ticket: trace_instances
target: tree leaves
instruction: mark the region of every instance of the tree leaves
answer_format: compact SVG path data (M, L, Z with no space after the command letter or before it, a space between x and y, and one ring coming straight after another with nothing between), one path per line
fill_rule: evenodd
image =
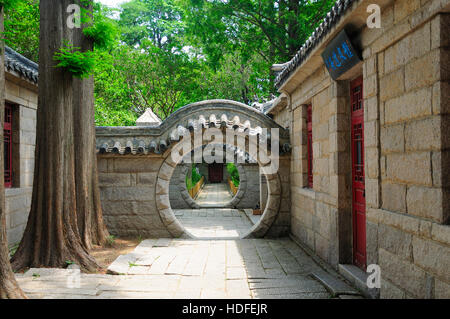
M5 44L12 48L31 60L37 62L39 57L38 53L39 43L39 0L23 0L21 1L16 1L15 7L10 7L5 14L4 28L5 28L4 34Z
M93 12L89 9L83 8L82 17L82 21L86 24L90 24L90 26L85 26L82 31L84 35L93 41L95 49L100 49L107 50L111 48L116 41L117 35L117 29L115 24L109 19L104 16L101 11L101 7L97 6L95 12ZM64 68L75 77L80 78L87 78L93 73L96 62L95 54L90 50L82 52L81 48L75 47L66 42L65 45L55 52L54 59L61 62L56 66ZM87 0L82 0L82 5L89 7L89 4L93 1ZM89 17L94 16L93 22Z
M0 7L2 7L6 10L8 10L17 6L22 0L0 0Z
M182 40L184 30L181 7L177 6L175 0L133 0L122 5L119 23L122 29L122 38L129 46L140 46L144 40L149 40L157 47L169 51L174 47L179 48Z
M94 23L85 28L83 33L94 42L94 54L84 58L77 49L66 47L60 54L60 65L74 71L77 76L85 76L84 72L93 72L95 76L96 118L97 125L134 125L137 117L149 107L163 119L181 106L204 99L230 99L245 103L260 102L276 93L271 66L276 63L287 62L297 51L319 23L335 0L276 0L272 1L252 0L132 0L121 5L119 13L108 17L108 9L94 2L94 11L86 15L95 17L84 23ZM38 0L23 0L16 8L9 10L5 23L6 43L28 57L37 60L39 21ZM81 0L84 6L91 4L92 0Z
M107 50L112 48L116 44L119 30L115 22L112 20L105 17L101 9L101 7L97 7L97 10L94 11L94 19L91 26L83 28L83 34L87 37L92 40L96 49L102 49Z
M102 19L102 20L95 22L93 26L84 29L83 32L84 35L92 40L94 44L95 48L102 49L108 49L112 47L116 40L117 30L114 24L110 21Z
M59 49L54 55L54 60L59 61L56 67L61 67L65 69L72 74L75 78L88 78L92 73L94 69L95 61L95 57L93 52L89 51L85 52L81 52L79 47L75 47L72 45L66 42L64 46Z

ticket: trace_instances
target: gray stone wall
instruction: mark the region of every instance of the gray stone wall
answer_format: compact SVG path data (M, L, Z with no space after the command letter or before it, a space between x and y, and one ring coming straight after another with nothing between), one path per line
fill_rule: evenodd
M247 181L246 186L243 197L236 206L236 208L246 209L250 208L254 209L260 202L260 184L259 165L255 164L241 164L245 172Z
M170 207L169 192L169 177L176 168L176 164L171 162L170 157L164 161L162 156L158 155L136 156L128 155L98 154L99 178L101 196L104 218L110 233L117 236L153 238L179 236L183 235L183 229L177 220ZM269 177L270 191L268 203L268 212L263 216L262 221L249 231L249 237L279 237L288 235L290 221L289 204L290 200L289 187L289 155L285 155L280 160L280 172ZM257 174L253 181L249 181L252 185L260 180ZM259 191L258 184L255 189ZM255 171L258 172L257 165ZM167 180L162 180L163 176Z
M267 202L268 191L267 186L267 181L264 175L262 173L260 176L260 209L263 210L265 209Z
M16 244L21 240L27 221L31 204L34 164L36 132L37 89L37 87L24 80L19 79L12 75L7 73L7 79L5 84L6 90L6 101L13 104L13 152L12 156L13 182L12 188L5 189L6 225L9 246Z
M191 208L190 206L184 199L181 195L181 193L186 187L183 185L181 185L180 178L183 174L181 165L177 165L173 174L171 178L169 189L169 194L171 207L174 209L187 209Z
M156 208L155 197L155 188L157 175L163 160L161 156L147 156L133 157L121 156L117 157L111 156L103 156L99 155L98 159L100 191L104 218L108 229L110 233L117 236L132 237L136 237L141 236L147 238L171 237L163 224Z
M382 272L381 298L450 298L450 200L449 167L450 131L449 110L450 52L449 48L450 14L434 14L432 9L438 7L439 1L429 1L422 9L406 1L398 1L385 12L386 21L390 14L389 25L393 28L407 21L413 21L405 33L398 32L395 40L382 36L378 39L385 45L373 49L367 55L364 65L364 81L368 83L364 92L367 116L365 123L366 135L371 138L366 142L366 174L367 214L368 262L380 264Z

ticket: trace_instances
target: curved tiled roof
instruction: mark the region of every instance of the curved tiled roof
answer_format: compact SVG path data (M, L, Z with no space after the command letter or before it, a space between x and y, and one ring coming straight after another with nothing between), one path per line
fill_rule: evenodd
M36 84L38 83L38 64L26 58L12 49L5 45L5 67L7 71L13 71L17 73L21 76L27 79Z
M306 60L312 51L319 43L340 20L344 13L351 7L352 3L358 0L337 0L335 4L327 14L323 21L316 29L296 54L286 65L276 78L275 85L278 88L282 86L290 75Z
M96 127L96 149L100 154L110 153L124 155L130 154L135 155L145 155L151 153L162 154L173 144L181 140L186 132L191 132L208 128L229 129L266 138L270 142L270 132L265 132L262 128L278 128L279 132L281 153L288 152L290 148L289 139L289 131L280 126L269 117L257 110L248 106L234 101L222 100L208 100L187 105L170 115L167 119L157 126L113 127Z

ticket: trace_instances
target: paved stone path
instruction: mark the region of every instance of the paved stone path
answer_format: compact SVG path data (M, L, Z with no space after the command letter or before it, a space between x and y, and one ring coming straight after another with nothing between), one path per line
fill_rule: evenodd
M79 270L61 269L30 269L27 273L16 276L20 285L30 298L154 298L158 299L175 298L185 299L198 298L315 298L330 298L330 294L321 283L311 276L312 272L317 273L325 272L318 264L290 239L206 240L162 239L145 240L130 254L119 256L109 268L110 272L123 275L99 275L79 274Z
M233 198L229 190L229 186L224 183L212 183L210 184L206 184L200 192L196 199L197 204L203 207L220 207L230 202Z
M239 238L248 233L253 224L251 220L247 216L243 210L231 209L221 209L210 208L194 210L190 209L184 210L174 210L175 215L181 223L191 234L197 238Z

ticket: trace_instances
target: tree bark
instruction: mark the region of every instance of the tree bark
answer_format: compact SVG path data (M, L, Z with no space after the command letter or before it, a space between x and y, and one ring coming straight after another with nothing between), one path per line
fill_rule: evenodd
M74 79L73 86L73 107L75 134L74 139L75 153L77 157L75 164L76 199L78 216L78 225L82 242L86 249L91 249L92 244L101 245L105 244L109 234L104 223L103 218L98 180L97 159L96 160L94 91L94 80L92 75L87 79ZM84 51L92 50L93 46L92 42L84 36L82 32L75 32L73 39L75 47L79 47ZM75 2L81 6L80 0ZM92 11L92 4L89 9Z
M75 142L80 140L76 136L73 95L74 80L71 74L61 68L55 67L57 63L53 58L55 52L64 44L64 40L72 42L74 32L81 32L80 28L69 29L66 22L68 15L65 10L74 0L40 0L40 27L39 94L37 117L37 133L33 190L30 214L23 238L16 253L12 259L12 268L17 270L29 267L65 267L68 261L77 263L83 270L92 272L99 268L94 258L90 256L81 238L79 228L79 206L77 202L76 168L77 162L86 160L75 146ZM91 148L84 151L91 152Z
M18 299L27 298L17 283L9 260L9 252L6 230L5 192L4 185L4 173L3 169L4 165L4 138L3 133L5 92L5 80L4 47L4 42L0 40L0 169L0 248L0 299ZM4 29L3 24L4 19L3 8L0 8L0 33L2 33Z

